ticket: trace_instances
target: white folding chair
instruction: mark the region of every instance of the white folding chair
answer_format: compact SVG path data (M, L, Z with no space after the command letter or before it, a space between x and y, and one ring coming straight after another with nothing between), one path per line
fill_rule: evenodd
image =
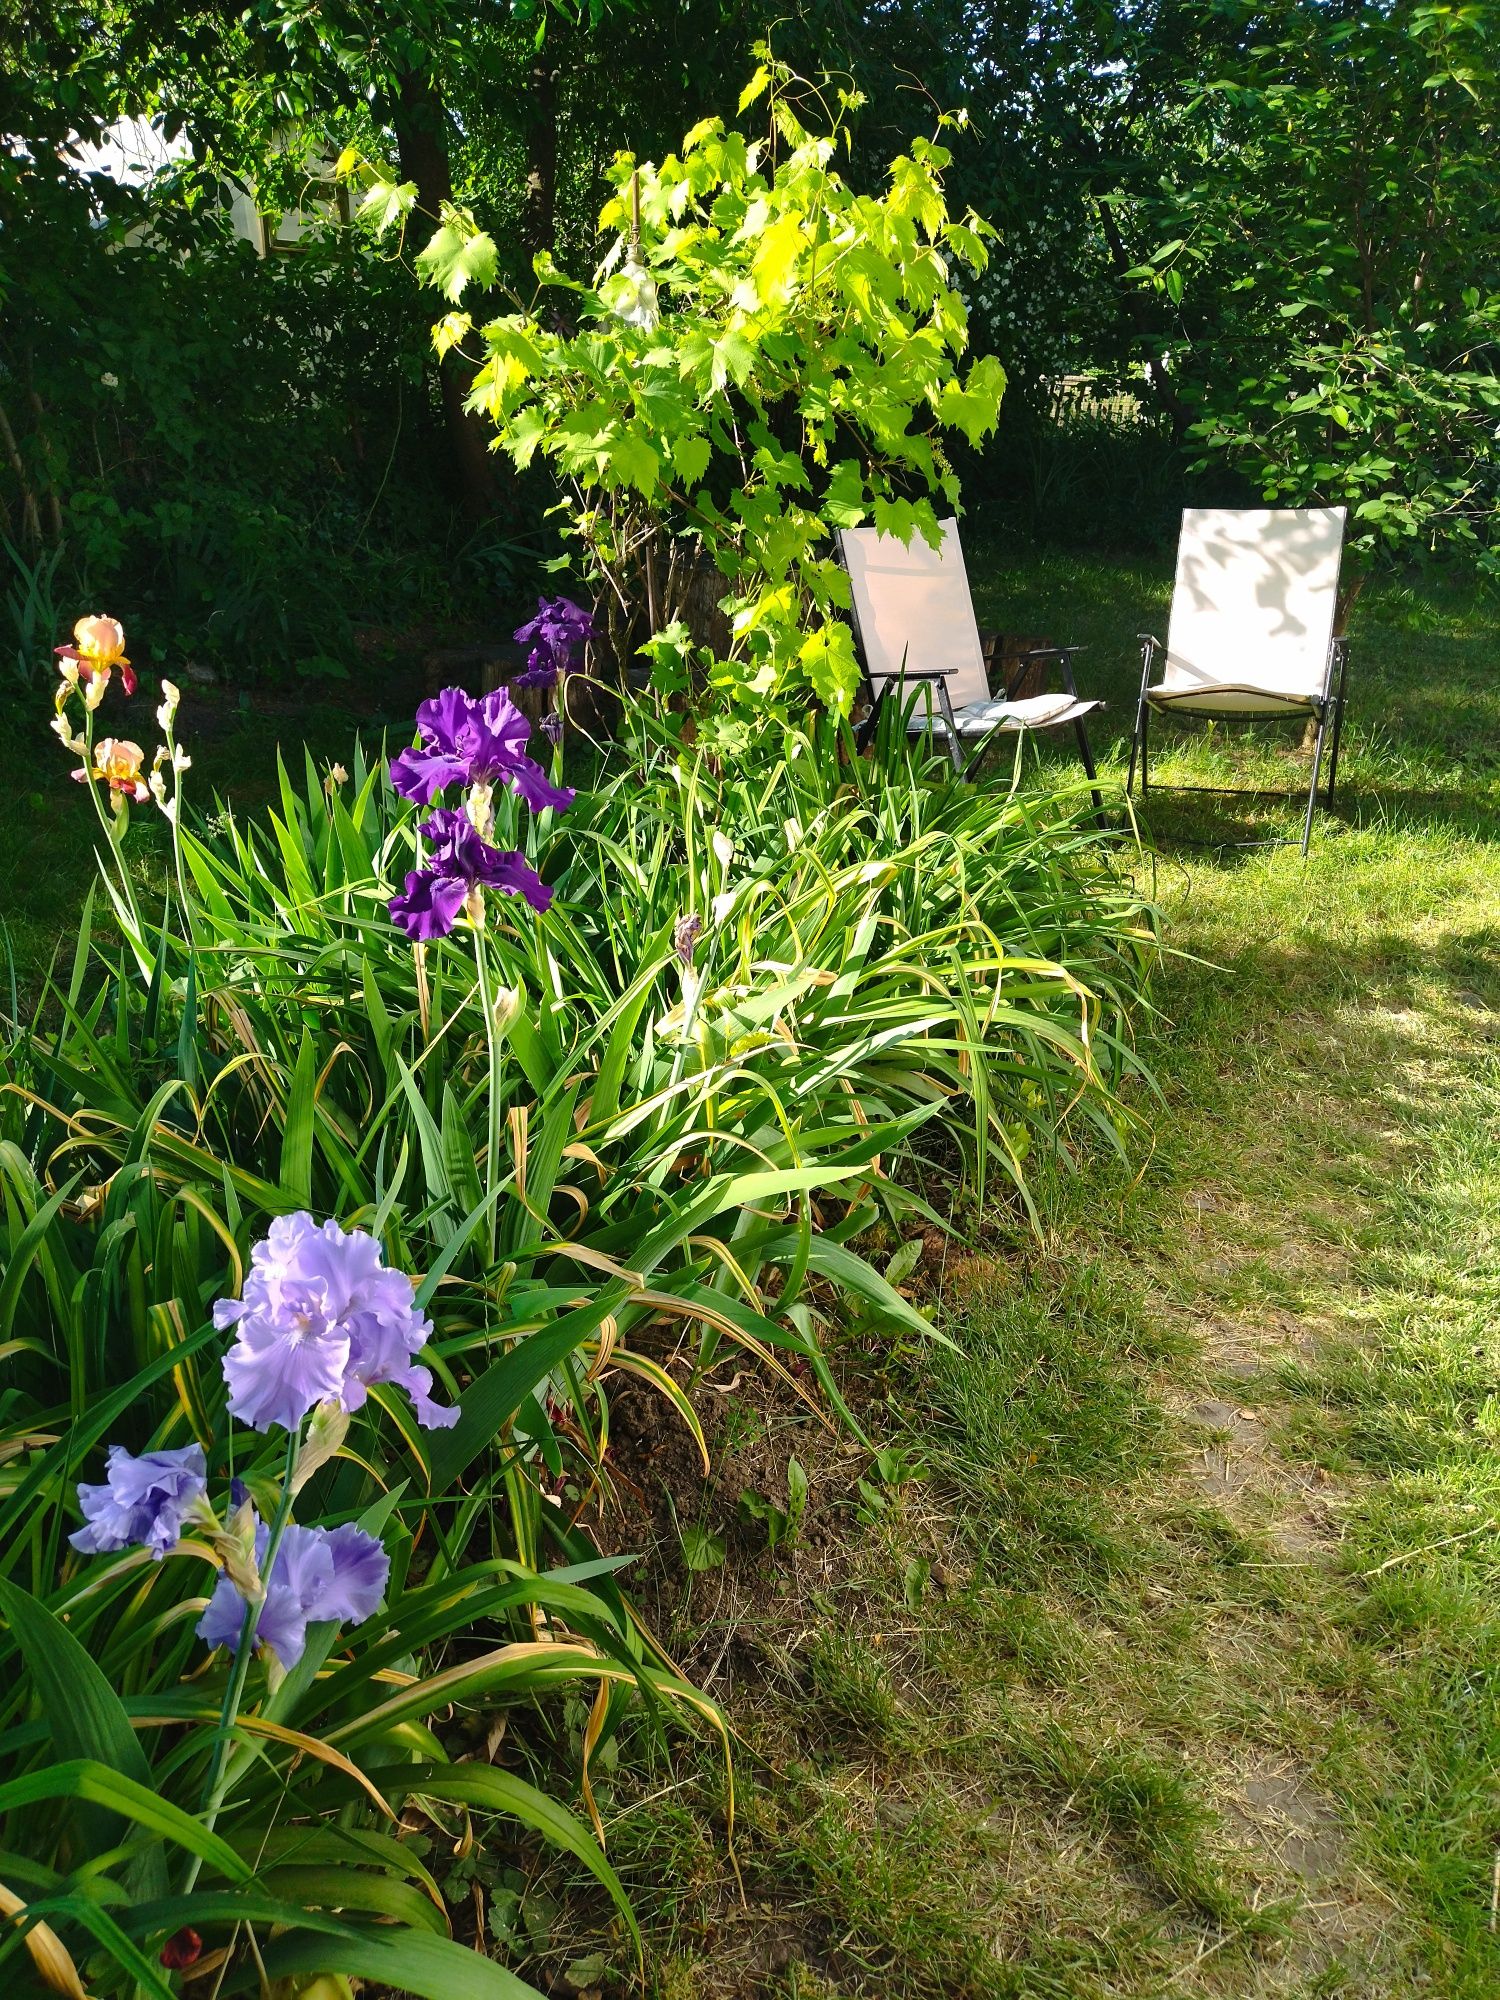
M1345 701L1349 642L1334 634L1346 509L1334 507L1299 510L1184 510L1167 642L1142 633L1142 676L1127 788L1132 789L1139 764L1142 796L1149 792L1148 735L1150 714L1210 717L1311 717L1318 724L1301 850L1307 852L1316 805L1325 739L1332 732L1325 806L1333 800ZM1157 789L1265 797L1255 789L1183 785Z
M873 703L859 735L861 746L871 738L886 698L894 689L903 700L909 683L925 698L906 707L908 732L941 737L960 776L998 736L1072 727L1089 780L1097 774L1083 718L1103 703L1078 698L1070 661L1079 647L1037 647L1020 656L1018 670L1003 697L992 697L956 520L941 520L942 544L935 550L917 533L908 544L870 528L846 530L839 536L842 558L850 578L854 629ZM1063 692L1018 698L1016 691L1033 667L1056 663L1065 687ZM976 745L966 758L964 742Z

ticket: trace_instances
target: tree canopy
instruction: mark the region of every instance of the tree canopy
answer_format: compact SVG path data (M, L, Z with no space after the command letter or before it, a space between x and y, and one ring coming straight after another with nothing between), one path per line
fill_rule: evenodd
M546 492L495 455L468 405L477 352L432 346L433 307L414 256L451 208L469 215L496 255L465 303L477 326L532 290L538 254L572 283L590 285L613 232L597 230L617 154L661 161L700 118L730 116L762 35L795 71L847 97L840 173L850 189L879 191L887 164L950 112L945 190L953 214L974 211L997 231L986 266L961 278L971 356L993 356L1012 386L995 453L1066 375L1125 387L1155 414L1182 481L1196 463L1226 496L1347 500L1368 554L1490 557L1493 542L1500 229L1486 185L1495 142L1495 0L1443 6L1412 0L869 0L690 0L666 10L627 0L403 0L260 0L228 7L143 0L25 0L0 31L0 526L28 577L54 558L167 620L174 640L213 650L227 632L259 656L304 664L347 654L354 595L398 618L442 593L461 608L505 592L531 559ZM417 190L403 257L393 258L334 226L303 231L297 256L260 257L234 235L228 189L273 212L301 207L350 145ZM126 186L79 152L128 117L152 121L174 153L157 175Z

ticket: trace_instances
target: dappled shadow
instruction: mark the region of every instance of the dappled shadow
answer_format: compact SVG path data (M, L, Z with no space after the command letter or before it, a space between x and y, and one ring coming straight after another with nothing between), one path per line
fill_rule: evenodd
M1299 946L1270 946L1258 939L1252 947L1258 978L1272 982L1292 1000L1328 996L1343 1002L1364 1002L1368 1011L1413 1011L1422 985L1445 987L1452 999L1474 1013L1477 1032L1500 1035L1500 926L1488 923L1434 940L1391 929L1374 933L1359 948L1351 948L1346 938L1332 936Z
M1306 806L1306 775L1300 795L1291 784L1284 793L1258 798L1250 794L1222 796L1161 788L1133 800L1137 819L1147 844L1165 854L1179 848L1210 850L1228 867L1238 866L1270 845L1299 843ZM1320 801L1313 824L1312 851L1352 834L1393 833L1428 828L1484 839L1500 836L1500 787L1469 788L1459 783L1423 783L1416 773L1414 782L1343 783L1331 807Z
M1193 795L1152 792L1145 801L1135 800L1137 820L1145 846L1166 859L1181 849L1185 856L1201 856L1226 869L1239 868L1270 849L1300 846L1306 795L1299 804L1294 795L1284 800L1227 799L1215 800ZM1348 831L1347 823L1321 810L1313 829L1313 844Z
M1327 681L1342 548L1344 510L1188 510L1184 511L1169 622L1162 686L1174 689L1227 683L1304 696L1321 694Z

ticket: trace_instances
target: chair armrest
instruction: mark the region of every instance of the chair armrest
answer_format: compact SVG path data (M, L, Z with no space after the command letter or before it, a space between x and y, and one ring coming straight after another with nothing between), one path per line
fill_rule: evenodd
M921 669L905 667L900 669L871 671L868 676L872 683L876 681L893 682L902 680L927 681L945 680L955 674L958 669Z
M1056 662L1066 691L1076 699L1077 692L1072 669L1072 656L1086 648L1081 645L1034 647L1018 655L1019 669L1006 686L1005 695L1006 700L1014 700L1033 667L1049 662Z

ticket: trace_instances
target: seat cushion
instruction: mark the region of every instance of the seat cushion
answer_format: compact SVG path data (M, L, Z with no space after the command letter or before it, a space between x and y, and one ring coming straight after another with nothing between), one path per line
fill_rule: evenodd
M1012 701L998 700L972 703L954 711L954 720L961 737L983 736L992 732L1017 733L1033 729L1054 728L1071 723L1103 705L1100 700L1078 700L1066 693L1049 693ZM910 714L907 727L914 733L925 733L929 727L946 735L948 724L934 702L930 723L921 703Z
M1318 701L1310 696L1286 693L1229 682L1202 681L1185 685L1181 683L1162 683L1147 689L1147 699L1154 706L1193 713L1240 715L1258 714L1281 715L1316 712Z

